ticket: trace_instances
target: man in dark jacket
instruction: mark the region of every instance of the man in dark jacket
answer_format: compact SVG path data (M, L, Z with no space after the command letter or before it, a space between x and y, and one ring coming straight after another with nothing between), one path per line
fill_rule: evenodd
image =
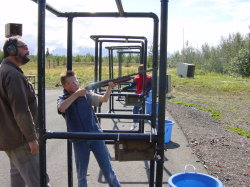
M28 46L18 37L8 38L3 47L4 58L0 66L0 109L1 113L0 122L0 151L5 151L9 158L11 167L10 171L11 175L11 187L25 187L26 185L29 187L36 187L40 186L39 155L39 147L36 127L37 121L37 103L34 89L28 81L20 67L29 61L28 57L29 53Z

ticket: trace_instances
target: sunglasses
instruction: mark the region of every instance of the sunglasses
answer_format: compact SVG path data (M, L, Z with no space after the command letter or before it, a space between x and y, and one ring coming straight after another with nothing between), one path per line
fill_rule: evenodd
M28 46L26 45L21 45L16 47L21 48L24 50L28 50Z

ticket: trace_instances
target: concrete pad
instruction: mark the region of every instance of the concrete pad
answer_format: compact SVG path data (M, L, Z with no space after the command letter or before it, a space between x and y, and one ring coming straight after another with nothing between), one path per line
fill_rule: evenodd
M168 186L167 179L174 174L184 172L185 165L191 164L197 168L198 172L207 173L202 164L194 154L189 146L185 137L182 131L176 123L175 123L172 130L171 143L166 144L164 168L163 169L163 186ZM114 170L120 181L122 186L134 187L149 186L149 161L130 161L124 162L114 161L114 152L113 145L107 145L110 153L111 162ZM68 186L67 179L67 151L66 140L47 140L47 171L50 177L52 187L64 187ZM47 131L66 131L66 127L64 119L59 115L57 114L56 105L57 96L62 93L62 90L46 90L46 123ZM88 182L90 187L101 187L108 186L92 153L91 155L88 172L89 173ZM6 187L10 185L9 172L9 162L7 157L4 152L0 152L0 176L1 186ZM111 129L116 128L129 130L132 120L124 119L120 120L102 119L101 122L103 129ZM74 160L73 162L73 175L74 187L77 187L77 180ZM150 133L151 129L150 124L146 123L145 126L145 133ZM103 105L102 112L106 112L108 104L107 103ZM175 121L170 115L166 112L166 119ZM119 103L116 103L117 107L125 107Z

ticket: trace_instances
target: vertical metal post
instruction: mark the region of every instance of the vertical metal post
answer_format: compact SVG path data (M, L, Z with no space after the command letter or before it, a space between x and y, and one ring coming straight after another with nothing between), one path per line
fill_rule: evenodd
M69 139L68 141L67 139L67 154L68 170L68 187L73 187L73 174L72 169L73 171L72 162L73 162L72 159L73 161L72 156L72 144Z
M140 64L143 64L144 68L143 70L145 71L147 69L146 65L145 56L145 51L146 51L145 47L145 43L144 42L140 42L142 43L142 47L141 48L143 52L140 53L143 53L142 62L141 60ZM144 72L143 74L143 78L142 82L143 80L142 91L143 95L145 95L146 91L145 93L146 85L146 72ZM144 120L139 120L139 131L143 133L144 131ZM141 105L142 109L141 113L145 114L145 99L143 99L142 106Z
M143 58L144 70L147 70L147 40L145 37L144 41L144 45L143 54L144 52ZM143 100L143 106L142 104L143 114L145 114L145 100ZM146 74L145 72L144 81L144 85L145 85L144 87L146 88ZM143 121L142 132L144 132L145 121ZM145 90L144 93L145 95ZM143 49L143 46L142 47Z
M147 42L148 44L147 39L145 39L144 44L144 48L143 52L144 52L143 58L144 60L144 64L147 65Z
M108 49L108 55L109 59L108 57L109 62L108 60L109 64L109 78L110 80L112 75L111 74L111 49Z
M73 34L72 29L73 21L73 17L68 17L68 26L67 41L67 70L72 70L72 34L73 36L72 32Z
M94 76L94 82L97 82L98 78L98 38L96 38L95 41L95 61ZM94 111L96 112L97 111L97 107L94 107Z
M95 62L94 77L94 82L97 82L98 78L98 37L95 41Z
M115 78L114 77L114 73L113 64L113 48L111 51L111 77L112 75L111 79Z
M140 59L139 63L142 64L143 63L144 55L144 50L141 46L140 49L140 51L139 56L140 54Z
M67 70L72 70L72 49L73 41L72 43L73 33L73 17L68 17L68 21L67 36ZM68 139L67 142L67 155L68 173L68 187L73 187L73 174L72 169L73 171L72 162L73 164L72 153L72 144Z
M113 59L113 49L111 49L111 79L115 78L114 77L114 71L113 66L114 68ZM114 97L112 97L112 102L111 107L113 112L115 110L114 107ZM120 89L120 84L119 87Z
M157 116L156 115L156 107L157 89L157 82L158 64L158 28L159 20L155 18L154 21L153 41L153 61L152 68L153 66L152 77L152 112L153 118L151 122L152 127L155 127L156 120L155 120Z
M168 7L168 0L161 0L161 19L160 44L160 63L159 84L159 106L158 110L159 112L158 119L158 123L162 125L158 125L158 136L159 134L158 148L157 155L159 155L159 157L157 161L156 176L156 181L157 181L156 185L157 187L161 187L162 185L163 170L164 158L164 135L165 123L165 105L166 91L165 93L166 87L166 83L165 85L166 79L167 58L167 27Z
M99 70L98 68L99 72L99 78L98 76L100 82L102 79L102 43L100 40L99 45Z
M118 77L121 77L122 75L122 58L123 56L122 55L124 54L118 51L117 53L118 55Z
M109 47L108 51L108 55L109 59L108 57L109 62L108 60L109 64L109 78L110 80L112 75L111 74L111 50ZM112 108L112 98L114 98L110 96L109 103L109 112L110 114L112 110L111 106Z
M100 40L99 51L99 81L103 80L102 79L102 43ZM98 107L98 112L101 113L101 107ZM100 86L99 91L100 92L102 88ZM101 120L99 117L99 122L101 122Z
M155 171L155 160L150 160L150 180L149 187L153 187L154 185L154 179L155 175L154 177Z
M39 133L40 155L39 153L40 169L40 186L43 187L46 185L46 142L45 142L41 139L46 132L45 105L45 12L46 0L39 0L38 3L38 63L38 114L38 121L40 129Z

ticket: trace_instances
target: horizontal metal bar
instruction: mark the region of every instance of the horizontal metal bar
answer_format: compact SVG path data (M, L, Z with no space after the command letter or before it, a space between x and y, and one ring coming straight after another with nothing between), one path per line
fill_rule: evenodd
M46 9L52 13L59 17L118 17L125 18L129 17L140 18L152 18L156 21L159 22L159 18L158 17L155 13L149 12L123 12L122 14L115 12L95 12L97 13L90 12L61 12L57 10L53 7L47 3L46 4ZM32 0L33 2L38 3L38 0Z
M159 21L158 17L155 13L149 12L125 12L124 15L120 15L119 13L115 12L95 12L97 13L89 12L63 12L65 13L61 13L59 17L108 17L125 18L153 18L155 20Z
M133 111L133 109L113 109L110 111Z
M108 113L110 114L104 113L96 113L97 117L104 118L110 118L125 119L132 119L151 120L152 116L151 118L151 115L147 114L112 114Z
M118 35L91 35L90 38L93 39L98 39L102 38L103 39L111 38L120 39L137 39L146 40L148 39L144 36L132 36Z
M137 96L141 98L145 95L141 94L129 93L128 93L111 93L111 96Z
M138 130L134 131L133 129L133 131L129 130L103 130L104 133L140 133L140 131Z
M49 139L75 139L94 140L146 140L151 141L149 140L156 141L158 140L158 136L154 134L148 134L140 133L142 134L136 133L96 133L78 132L46 132L42 137L43 141Z
M55 15L59 17L62 17L63 15L63 13L57 10L53 7L47 3L46 4L46 9ZM38 0L32 0L33 2L38 3Z
M105 39L99 39L98 42L105 42L120 43L143 43L143 41L139 40L127 40L123 39L125 40L119 39L119 40Z
M127 49L141 49L141 46L133 46L129 45L131 46L107 46L104 48L111 50Z
M107 140L106 139L105 144L114 144L116 142L113 140Z
M130 51L120 50L122 51L117 51L117 53L136 53L140 54L142 52L140 51Z

